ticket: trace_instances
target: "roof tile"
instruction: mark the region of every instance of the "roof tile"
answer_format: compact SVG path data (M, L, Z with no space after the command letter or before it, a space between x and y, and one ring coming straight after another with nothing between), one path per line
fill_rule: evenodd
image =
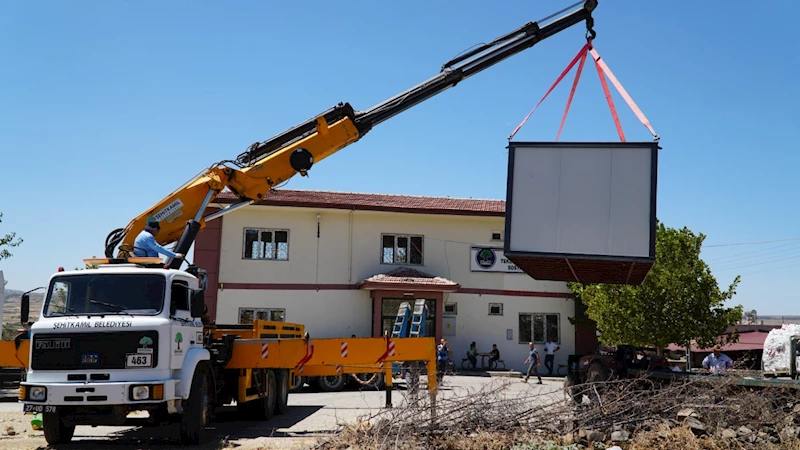
M496 216L505 216L505 201L494 199L480 199L460 198L361 193L308 190L273 190L262 200L255 204L260 205L310 207L325 208L374 210L419 213ZM235 203L238 199L231 191L222 191L217 198L218 203Z

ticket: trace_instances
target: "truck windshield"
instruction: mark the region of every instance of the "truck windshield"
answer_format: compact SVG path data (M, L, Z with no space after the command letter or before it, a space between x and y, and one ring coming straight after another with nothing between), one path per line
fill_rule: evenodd
M49 287L43 309L45 317L72 315L128 314L155 315L159 314L163 307L166 282L165 277L154 274L123 274L97 273L99 274L67 275L53 278Z

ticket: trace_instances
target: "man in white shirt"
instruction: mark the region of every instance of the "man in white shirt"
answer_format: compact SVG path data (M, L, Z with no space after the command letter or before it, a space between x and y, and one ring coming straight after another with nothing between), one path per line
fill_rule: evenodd
M552 341L552 338L548 338L546 343L544 345L545 359L544 363L548 370L550 376L552 376L554 363L554 353L560 349L560 346Z
M712 353L705 357L702 363L703 368L706 369L709 374L718 375L725 375L727 368L733 368L733 362L731 358L726 355L721 353L721 348L719 345L715 345Z

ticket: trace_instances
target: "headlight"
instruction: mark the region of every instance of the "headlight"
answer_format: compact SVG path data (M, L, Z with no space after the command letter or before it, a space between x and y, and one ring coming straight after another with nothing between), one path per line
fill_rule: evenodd
M149 390L150 392L149 386L135 386L133 389L133 399L136 400L144 400L149 398Z
M29 393L29 399L35 401L44 401L46 398L46 387L35 386L30 388Z

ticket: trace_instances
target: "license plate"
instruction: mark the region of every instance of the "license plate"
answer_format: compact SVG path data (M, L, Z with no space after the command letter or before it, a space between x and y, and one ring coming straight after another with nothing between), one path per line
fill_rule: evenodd
M137 354L127 354L126 361L126 368L148 368L152 367L152 354L135 353Z
M43 413L41 412L50 413L57 413L57 407L52 405L32 404L23 404L23 411L26 412Z

